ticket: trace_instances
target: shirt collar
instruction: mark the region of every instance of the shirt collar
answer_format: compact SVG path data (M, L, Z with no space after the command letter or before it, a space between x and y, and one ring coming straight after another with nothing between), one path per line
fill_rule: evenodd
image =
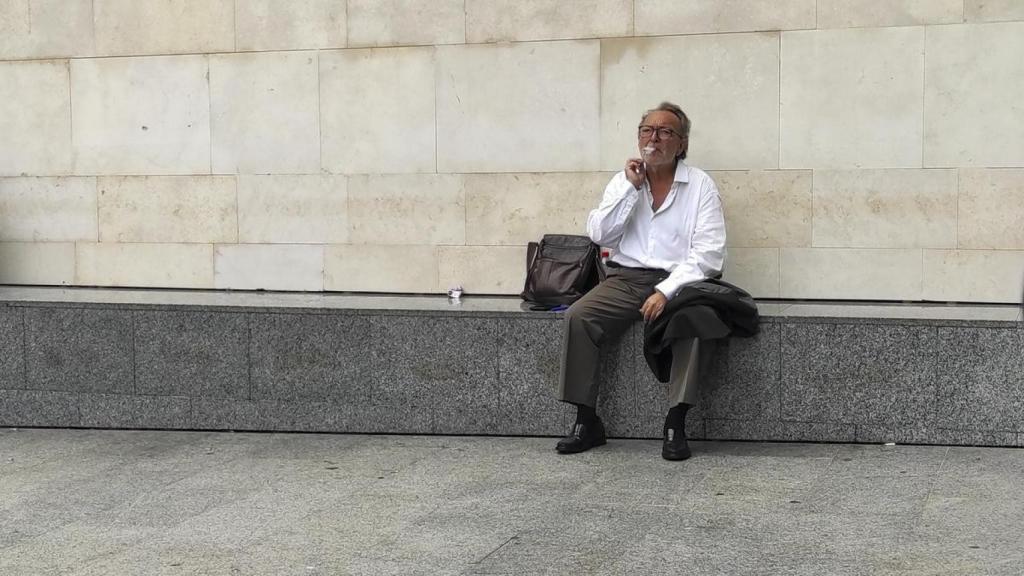
M677 164L674 177L674 181L677 182L688 183L689 179L689 172L688 168L682 160L678 160Z

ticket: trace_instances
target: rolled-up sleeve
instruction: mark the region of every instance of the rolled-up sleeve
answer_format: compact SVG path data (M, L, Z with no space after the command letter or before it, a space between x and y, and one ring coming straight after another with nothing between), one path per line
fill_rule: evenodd
M590 212L587 222L587 232L592 241L602 246L614 248L622 237L626 225L639 197L639 192L625 176L624 172L619 172L612 179L606 187L602 201L598 207Z
M726 252L726 231L721 199L717 188L712 180L708 179L703 186L699 208L688 255L671 273L666 279L657 285L656 289L670 299L674 297L683 286L719 275L723 269Z

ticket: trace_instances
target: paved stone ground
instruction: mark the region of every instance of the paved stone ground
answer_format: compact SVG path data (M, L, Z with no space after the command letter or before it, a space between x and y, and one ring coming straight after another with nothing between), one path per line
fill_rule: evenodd
M552 439L0 429L0 573L4 575L104 575L567 574L875 575L1024 574L1024 449L704 442L694 443L695 457L680 464L661 460L657 441L618 441L580 456L556 456Z

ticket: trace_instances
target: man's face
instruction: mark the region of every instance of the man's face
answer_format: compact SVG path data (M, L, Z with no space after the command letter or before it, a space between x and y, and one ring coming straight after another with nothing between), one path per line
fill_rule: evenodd
M673 163L675 159L684 150L685 140L681 137L682 129L679 119L670 112L662 111L656 111L649 114L644 120L638 129L638 148L644 161L649 165L654 166Z

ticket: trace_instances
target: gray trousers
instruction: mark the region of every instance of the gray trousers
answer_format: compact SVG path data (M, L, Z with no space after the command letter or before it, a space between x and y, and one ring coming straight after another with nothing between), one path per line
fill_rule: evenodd
M639 308L654 291L654 286L668 276L664 271L623 268L609 269L608 278L576 302L566 311L558 398L562 401L596 407L599 390L597 377L600 349L603 344L618 338L635 322L642 319ZM673 360L670 375L668 404L672 406L680 403L697 404L699 397L699 375L701 365L706 365L713 348L713 341L703 341L693 338L678 341L672 345Z

